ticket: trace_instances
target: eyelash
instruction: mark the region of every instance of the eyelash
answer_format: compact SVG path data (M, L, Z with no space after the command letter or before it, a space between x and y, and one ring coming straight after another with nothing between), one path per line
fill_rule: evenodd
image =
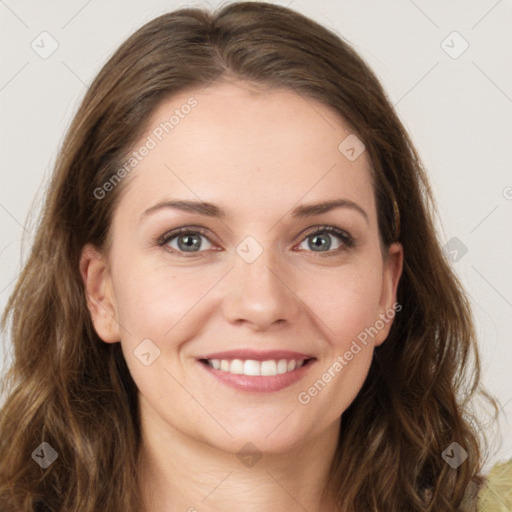
M322 250L318 254L323 257L335 256L346 250L353 248L355 245L355 239L349 234L343 230L332 226L319 226L312 231L308 233L301 239L300 244L308 238L321 233L327 233L335 235L339 238L342 244L339 248L323 252ZM192 227L183 227L166 233L157 239L157 245L163 247L176 237L184 234L201 235L207 238L212 243L209 239L207 230L199 227ZM172 254L185 258L194 258L201 257L200 253L205 251L200 251L187 255L185 252L167 248L165 249ZM316 251L308 251L314 253Z

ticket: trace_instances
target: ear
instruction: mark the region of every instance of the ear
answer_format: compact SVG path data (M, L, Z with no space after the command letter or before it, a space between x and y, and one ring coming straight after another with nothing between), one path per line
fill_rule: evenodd
M403 246L399 243L394 243L389 246L388 252L384 259L381 295L379 303L379 316L375 326L381 327L380 323L385 325L378 329L378 334L373 338L374 346L378 346L384 342L388 335L392 325L395 313L401 310L402 306L397 304L395 308L398 284L403 271Z
M113 290L111 274L105 256L91 244L86 244L82 250L79 266L86 293L88 308L90 312L94 327L99 337L104 341L108 343L114 343L120 341L120 332L119 325L117 321L117 310Z

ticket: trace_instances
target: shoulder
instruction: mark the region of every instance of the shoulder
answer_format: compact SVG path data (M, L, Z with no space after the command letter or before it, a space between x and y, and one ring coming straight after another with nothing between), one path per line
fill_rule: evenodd
M459 512L512 512L512 459L505 463L495 465L488 475L479 475L475 476L466 489L465 498L459 509ZM433 495L432 489L424 489L423 494L424 503L428 505Z
M512 510L512 459L507 462L495 465L487 476L478 494L477 507L476 512L498 512Z

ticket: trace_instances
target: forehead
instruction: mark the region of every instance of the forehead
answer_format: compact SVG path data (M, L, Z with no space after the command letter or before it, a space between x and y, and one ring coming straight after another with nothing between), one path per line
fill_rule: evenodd
M185 91L164 100L153 113L143 135L134 147L135 151L144 146L151 147L139 161L127 180L127 188L123 195L129 198L132 211L139 211L167 197L209 201L223 206L227 209L246 206L261 215L263 210L277 214L302 202L312 202L343 197L362 204L370 216L374 214L373 194L369 162L364 151L354 160L346 157L344 140L353 141L354 135L342 118L332 109L314 100L287 89L255 90L241 83L222 83L209 86L203 90Z

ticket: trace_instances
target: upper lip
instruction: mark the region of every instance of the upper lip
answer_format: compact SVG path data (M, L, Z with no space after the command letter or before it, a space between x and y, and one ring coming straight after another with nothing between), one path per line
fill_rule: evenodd
M238 350L233 350L214 353L197 358L200 359L208 359L231 360L235 359L246 360L254 360L258 361L287 359L288 360L298 360L313 359L312 355L286 350L278 350L262 351L247 349L236 349Z

